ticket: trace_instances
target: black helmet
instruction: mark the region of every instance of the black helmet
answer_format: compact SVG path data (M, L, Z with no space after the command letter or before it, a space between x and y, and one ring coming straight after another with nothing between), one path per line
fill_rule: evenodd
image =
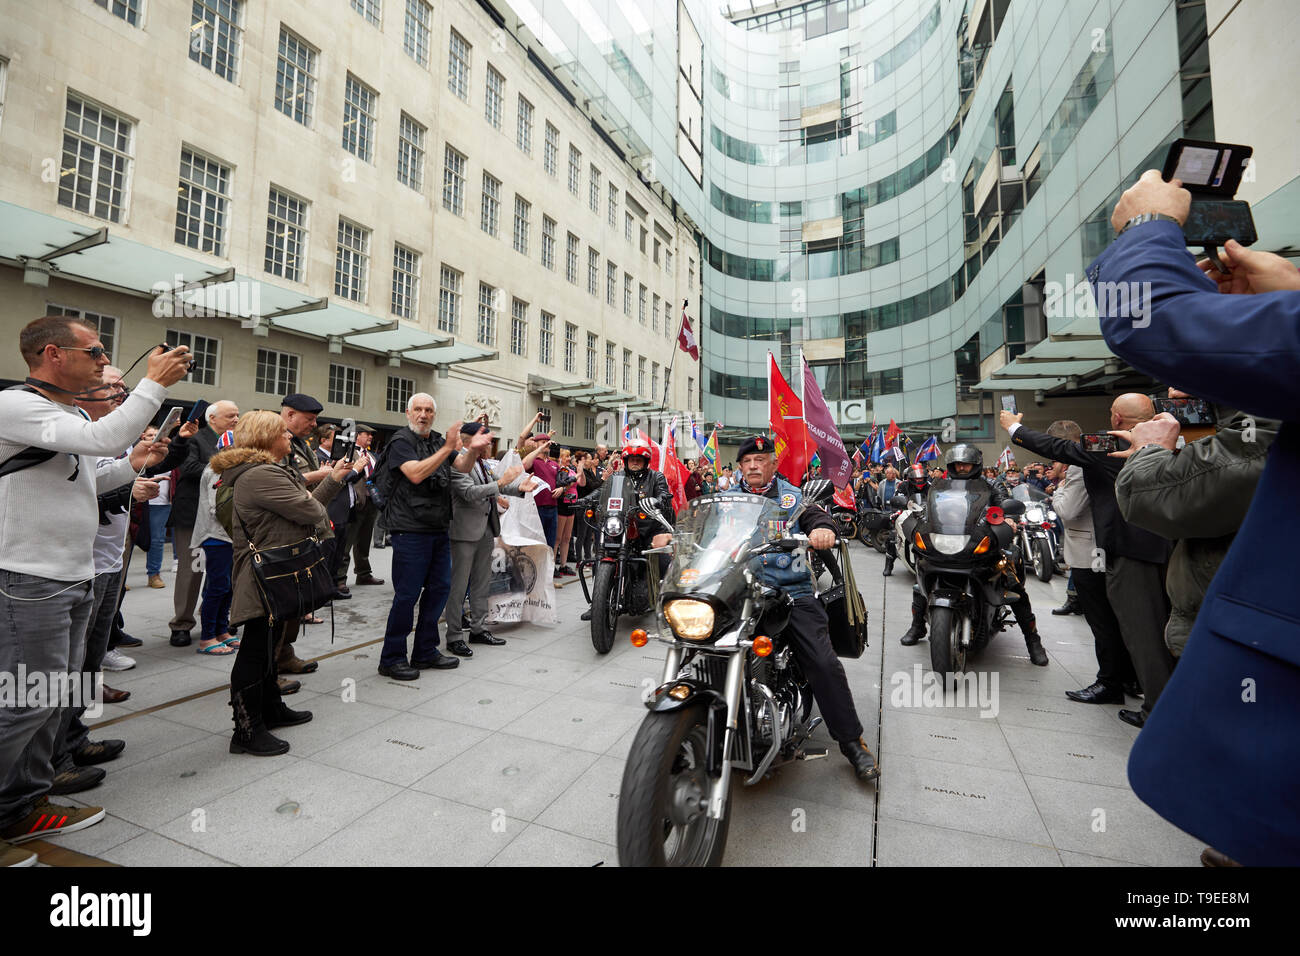
M944 458L945 468L950 478L968 478L978 476L982 470L982 454L976 446L962 443L956 445L949 449ZM969 474L962 475L955 472L953 465L969 466ZM965 466L960 470L965 471Z

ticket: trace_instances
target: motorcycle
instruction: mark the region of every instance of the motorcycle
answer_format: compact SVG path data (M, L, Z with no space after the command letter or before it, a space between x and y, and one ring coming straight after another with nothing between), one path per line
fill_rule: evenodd
M661 683L645 702L649 710L632 743L625 766L618 807L617 840L620 866L718 865L723 857L731 815L732 771L742 771L744 787L759 783L773 770L795 760L824 756L826 751L801 746L822 720L811 716L815 701L784 633L794 602L784 590L763 585L750 564L767 554L787 554L795 561L806 560L806 537L785 532L811 500L829 500L834 491L827 481L817 479L804 483L804 500L790 515L768 497L723 492L695 499L679 517L671 546L672 559L658 600L657 639L668 646ZM856 656L831 629L838 654ZM650 638L644 630L634 630L631 642L642 647ZM655 516L655 502L643 499L640 508Z
M1056 532L1055 525L1057 516L1051 509L1050 497L1039 489L1027 484L1019 484L1012 491L1012 497L1025 503L1025 511L1019 523L1019 541L1022 554L1032 561L1034 572L1040 581L1050 582L1058 562L1058 549L1055 543Z
M585 516L598 530L599 542L595 557L578 563L578 575L585 598L591 605L591 637L594 648L599 654L607 654L612 649L619 617L624 614L638 616L648 613L653 608L658 575L650 573L648 560L639 546L637 520L647 517L637 509L635 498L627 499L626 494L635 495L630 478L620 471L614 473L603 485L596 507L586 509ZM590 571L593 581L589 589L587 577Z
M890 503L895 509L891 519L897 554L909 570L915 575L917 571L917 562L911 546L917 525L924 512L923 506L914 499L896 494Z
M836 522L838 536L850 540L854 539L859 537L859 516L856 510L837 505L832 509L832 516Z
M1017 579L1015 554L1006 552L1015 542L1016 528L1005 517L1023 515L1024 503L1014 498L1005 501L1002 507L991 505L988 487L982 482L973 490L970 482L958 479L941 479L932 485L925 508L911 533L919 568L917 580L926 604L932 670L946 681L965 669L971 656L984 648L995 634L1003 629L1012 615L1008 607L1020 597L1002 586L1008 577Z

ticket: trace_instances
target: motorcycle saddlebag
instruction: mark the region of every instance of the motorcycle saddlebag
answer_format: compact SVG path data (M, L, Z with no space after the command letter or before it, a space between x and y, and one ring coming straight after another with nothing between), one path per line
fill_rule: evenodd
M888 527L890 523L888 514L879 510L874 510L866 513L861 520L864 527L869 531L876 531Z
M828 616L828 632L833 649L837 657L855 659L860 658L867 645L867 621L864 609L856 623L852 622L844 585L838 584L822 592L819 597ZM858 608L864 607L860 592L855 592Z

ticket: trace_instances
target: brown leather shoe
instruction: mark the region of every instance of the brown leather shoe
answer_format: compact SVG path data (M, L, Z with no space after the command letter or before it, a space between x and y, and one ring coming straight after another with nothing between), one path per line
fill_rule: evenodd
M372 585L382 585L385 583L384 579L379 579L371 575L363 575L356 578L355 585L361 586Z
M277 662L277 668L280 673L291 674L307 674L315 672L318 668L318 663L314 661L306 661L299 658L294 654L286 659Z
M1202 852L1200 859L1203 867L1242 867L1242 864L1235 861L1230 858L1225 854L1211 847L1206 847Z
M298 692L301 688L301 682L296 680L291 680L284 678L278 678L277 681L281 695L290 695Z
M104 703L116 704L125 701L131 697L131 692L112 688L107 685L103 685L102 692L102 698Z

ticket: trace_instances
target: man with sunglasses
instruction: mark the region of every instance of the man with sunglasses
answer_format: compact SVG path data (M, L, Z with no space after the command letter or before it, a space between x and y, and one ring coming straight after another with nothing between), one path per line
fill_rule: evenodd
M191 364L187 348L153 351L145 378L117 410L92 423L72 403L103 384L103 369L110 363L94 327L70 317L44 317L27 324L19 335L19 347L31 373L25 385L0 392L0 673L17 675L21 666L28 678L50 690L81 670L87 628L94 603L92 547L99 520L97 493L132 481L139 469L163 456L161 445L141 446L109 468L96 471L96 457L116 455L135 440L159 408L169 386L183 378ZM104 817L102 808L60 807L47 802L54 775L52 756L60 715L58 702L34 697L0 706L0 864L31 865L35 857L12 845L90 826Z

